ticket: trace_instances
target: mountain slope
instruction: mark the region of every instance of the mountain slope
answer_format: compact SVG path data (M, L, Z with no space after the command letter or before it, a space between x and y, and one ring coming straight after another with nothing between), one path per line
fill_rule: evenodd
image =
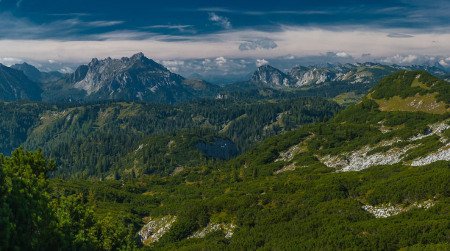
M424 165L443 160L450 161L450 84L438 79L423 71L401 71L384 79L359 103L338 114L334 119L327 123L315 125L298 132L298 142L292 139L282 141L273 146L261 146L253 153L249 153L248 160L259 159L264 163L273 162L269 172L275 172L287 169L292 170L310 165L328 166L338 171L359 171L373 166L398 164L413 165ZM278 152L278 154L271 154L264 157L260 152Z
M136 222L140 227L135 229L144 245L157 250L189 249L228 250L245 249L292 250L396 250L407 248L422 250L449 249L448 238L450 192L448 184L450 177L450 111L435 113L435 107L421 107L415 110L402 108L411 102L407 98L416 98L415 102L424 102L431 93L435 101L449 108L449 84L422 71L401 71L384 79L359 103L349 107L327 122L307 125L268 139L237 158L221 165L214 163L177 171L171 177L145 176L135 180L108 181L104 182L74 181L68 183L56 182L55 188L66 187L74 192L83 191L102 212L98 212L100 217L113 213L126 222ZM383 111L377 102L389 100L393 97L398 97L403 105Z
M133 169L137 175L148 173L168 175L181 165L187 168L218 159L228 159L252 146L263 139L287 131L292 130L301 125L328 119L341 108L336 104L320 98L303 98L292 100L205 100L173 105L124 102L104 102L93 104L51 106L43 104L32 105L17 103L3 105L5 109L0 111L0 116L5 117L3 122L4 130L0 130L0 138L6 140L0 146L0 151L7 153L21 145L30 150L41 149L58 164L59 168L56 173L61 176L76 176L107 177L113 170L122 173ZM175 143L174 147L166 146L171 140Z
M25 76L23 72L16 70L0 64L0 100L6 101L23 100L41 100L41 89L38 84L30 80Z
M52 72L43 72L39 71L36 67L25 62L23 62L25 63L12 65L11 68L22 71L29 79L35 82L42 83L54 82L60 79L65 75L61 73L56 71Z

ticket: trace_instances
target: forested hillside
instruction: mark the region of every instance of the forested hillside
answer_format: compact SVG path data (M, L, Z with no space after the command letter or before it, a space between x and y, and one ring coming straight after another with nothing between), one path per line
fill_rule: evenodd
M450 141L449 84L423 72L410 72L402 71L382 80L362 101L340 112L331 120L308 125L267 139L236 158L221 164L207 163L188 169L180 169L170 176L146 175L138 178L126 177L120 181L52 180L51 184L57 197L80 193L88 205L94 208L95 216L101 219L111 215L125 226L131 227L145 249L167 250L180 249L192 250L203 249L297 249L305 250L318 249L397 250L403 248L415 250L445 250L449 248L450 160L449 147ZM397 106L390 106L390 102L396 102Z
M293 100L288 99L256 100L247 99L239 100L207 100L176 105L115 102L76 106L56 106L34 103L4 103L0 112L4 120L0 136L4 139L1 144L1 152L6 153L21 145L30 150L42 149L45 154L56 161L58 168L55 174L67 177L72 176L82 176L113 177L123 173L137 175L145 173L160 173L169 174L178 167L189 167L218 159L228 159L247 149L263 139L296 128L301 125L326 120L341 108L336 104L319 98L301 98ZM220 156L207 149L214 139L226 139L234 146L235 150L230 149L232 155ZM173 146L165 148L170 141Z
M329 119L340 108L336 104L320 99L306 98L291 100L203 101L174 106L118 102L65 107L28 103L4 103L1 110L4 117L3 145L5 152L21 143L28 148L43 146L43 152L28 153L22 149L14 151L10 157L0 156L0 193L1 249L50 249L57 246L66 249L88 250L147 249L152 250L297 249L417 250L445 250L449 248L450 160L450 84L422 71L402 71L385 78L358 103L350 106ZM56 162L46 159L44 154L54 158ZM55 175L72 179L58 179Z

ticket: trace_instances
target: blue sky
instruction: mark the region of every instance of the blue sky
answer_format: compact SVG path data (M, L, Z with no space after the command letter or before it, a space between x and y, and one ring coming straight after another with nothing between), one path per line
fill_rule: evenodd
M211 72L220 71L225 74L271 62L287 67L291 64L309 64L329 62L378 61L388 63L410 64L428 62L450 64L450 0L420 1L393 0L289 1L285 0L269 1L217 1L195 0L188 1L172 0L159 1L115 0L0 0L0 63L10 64L14 62L27 60L48 68L60 68L86 62L93 57L122 57L141 51L172 69L179 72L196 70L205 73L211 68Z

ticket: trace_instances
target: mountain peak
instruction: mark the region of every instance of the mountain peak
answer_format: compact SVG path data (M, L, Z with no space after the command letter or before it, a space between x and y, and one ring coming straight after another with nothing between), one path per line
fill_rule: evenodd
M90 61L89 66L93 66L99 63L99 59L97 58L92 58L91 63Z
M81 66L71 76L66 79L66 84L84 93L82 99L87 100L95 100L99 99L106 100L135 100L158 101L167 102L171 103L194 98L198 95L211 91L215 88L203 81L188 81L180 75L173 73L162 65L147 57L141 52L128 57L123 57L118 59L110 58L99 60L95 58L87 65Z
M280 71L280 70L268 64L264 64L266 65L262 65L257 68L257 71L278 71L276 72Z
M278 69L273 67L269 65L263 65L259 67L258 67L257 71L254 73L251 79L252 82L259 83L273 87L289 86L290 82L289 76Z
M144 54L143 52L138 52L140 53L137 53L133 55L132 55L131 59L148 59Z

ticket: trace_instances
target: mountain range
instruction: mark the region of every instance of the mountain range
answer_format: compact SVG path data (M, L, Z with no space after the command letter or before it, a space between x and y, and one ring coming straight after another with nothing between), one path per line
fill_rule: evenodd
M280 89L291 88L316 87L328 84L339 83L345 83L349 85L370 85L372 86L382 78L399 70L425 70L437 76L442 77L449 73L439 67L419 66L402 66L394 65L390 66L374 63L359 63L357 64L349 64L320 66L298 66L294 67L288 71L284 72L269 65L260 66L253 75L250 81L254 83L268 87Z
M310 89L317 89L315 95L322 96L336 96L344 92L357 91L364 93L382 78L399 70L412 70L423 69L437 76L449 78L449 73L439 67L421 66L390 66L374 63L348 64L317 66L297 66L285 72L268 65L259 66L249 80L220 87L199 79L188 79L170 71L162 65L146 57L141 52L128 58L114 59L108 58L101 60L93 58L89 64L79 66L72 74L64 74L57 72L41 72L35 67L27 63L17 64L10 67L2 66L1 70L0 87L4 90L0 99L5 100L19 100L23 99L40 100L51 103L92 102L112 100L139 101L166 103L175 103L197 99L233 96L246 91L251 95L261 92L264 88L268 88L280 95L287 95L279 92L288 90L302 91Z

